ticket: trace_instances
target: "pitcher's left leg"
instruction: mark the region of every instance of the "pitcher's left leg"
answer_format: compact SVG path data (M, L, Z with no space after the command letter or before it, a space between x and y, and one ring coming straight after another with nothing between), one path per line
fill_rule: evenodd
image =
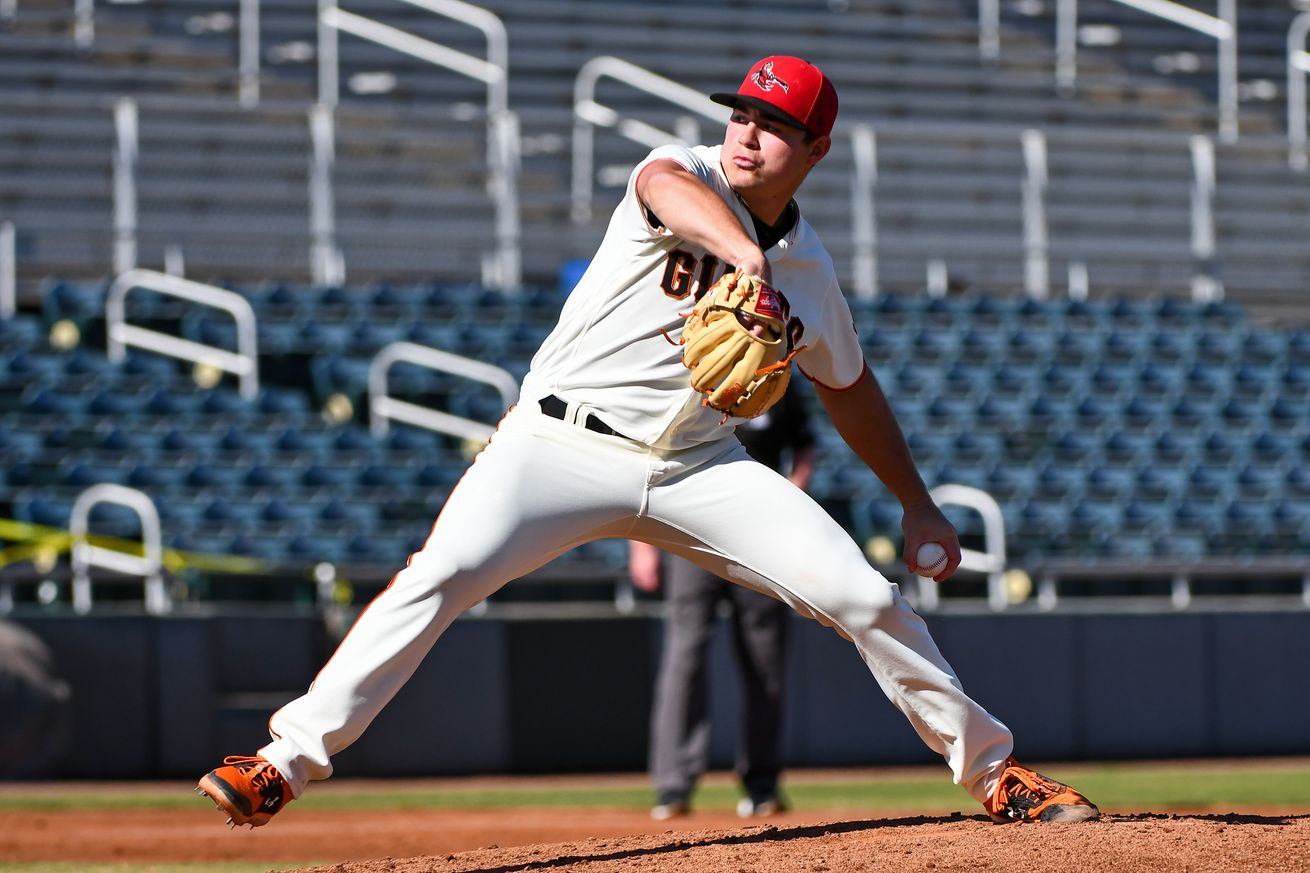
M646 524L634 536L648 537L734 582L773 594L803 615L831 627L854 644L888 699L903 712L923 741L946 760L956 781L981 802L989 800L1014 745L1010 731L967 695L921 619L901 596L899 589L871 567L853 540L816 502L777 473L741 454L673 476L651 488ZM749 495L750 511L724 512L724 495Z

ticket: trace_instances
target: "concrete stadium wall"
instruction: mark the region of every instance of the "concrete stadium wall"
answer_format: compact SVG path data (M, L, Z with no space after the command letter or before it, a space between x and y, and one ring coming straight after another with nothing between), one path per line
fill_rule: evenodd
M1029 760L1310 754L1310 696L1305 693L1304 665L1310 662L1310 611L1271 613L1088 614L932 616L927 622L968 692L1015 730L1018 753ZM463 620L454 624L410 681L356 744L336 758L337 774L402 776L500 772L636 771L645 767L649 709L662 634L657 619L542 621ZM72 690L73 737L50 775L69 777L195 777L228 754L250 754L267 739L267 715L310 683L332 646L322 621L312 615L260 613L171 618L32 616L15 619L45 641ZM796 619L793 636L785 728L786 760L791 766L858 766L935 760L883 695L851 645L817 624ZM711 643L712 750L715 767L731 767L737 724L738 687L726 625Z

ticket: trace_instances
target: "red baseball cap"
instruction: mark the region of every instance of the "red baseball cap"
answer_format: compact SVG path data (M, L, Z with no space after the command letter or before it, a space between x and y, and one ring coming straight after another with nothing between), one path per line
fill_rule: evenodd
M838 100L835 87L818 67L800 58L788 56L770 56L759 61L753 66L736 93L711 93L711 100L722 105L733 107L748 105L777 120L806 130L815 135L825 136L831 133L838 110Z

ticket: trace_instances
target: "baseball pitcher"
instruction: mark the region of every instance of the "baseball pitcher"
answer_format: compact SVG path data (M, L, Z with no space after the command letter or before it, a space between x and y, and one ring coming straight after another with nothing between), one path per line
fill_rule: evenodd
M921 620L893 585L869 565L856 543L817 503L783 476L750 459L732 430L781 396L792 366L811 381L840 435L903 504L904 559L912 571L920 545L937 542L950 557L937 579L949 578L961 560L957 534L929 497L892 411L864 358L829 255L793 199L810 171L829 153L838 104L836 89L818 67L796 57L773 56L754 64L737 91L711 95L732 111L720 146L658 147L635 168L598 250L533 361L518 402L454 489L423 546L366 609L306 693L270 718L271 742L252 757L230 757L198 783L235 825L262 825L311 783L332 775L332 756L354 742L409 677L454 618L512 581L591 539L625 538L654 544L738 584L766 593L851 640L889 701L904 714L925 744L942 756L954 777L997 821L1078 821L1098 816L1098 809L1079 793L1015 762L1010 731L967 695Z

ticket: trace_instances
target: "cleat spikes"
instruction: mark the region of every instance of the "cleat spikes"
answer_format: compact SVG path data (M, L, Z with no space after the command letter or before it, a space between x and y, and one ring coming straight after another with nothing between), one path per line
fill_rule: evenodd
M289 786L271 763L260 757L228 756L222 766L202 777L198 784L199 792L208 797L218 811L226 815L226 824L233 830L249 824L253 828L263 825L288 802L293 799Z

